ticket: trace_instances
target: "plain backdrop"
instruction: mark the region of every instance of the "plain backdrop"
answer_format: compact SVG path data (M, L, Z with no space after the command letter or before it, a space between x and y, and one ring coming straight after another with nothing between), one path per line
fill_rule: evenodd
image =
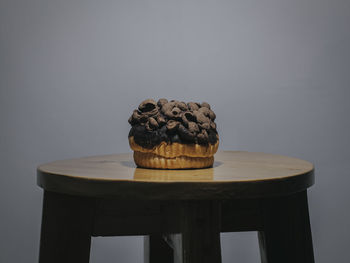
M187 0L0 0L0 234L0 262L7 263L37 262L41 219L42 191L36 184L36 168L39 164L59 159L102 154L129 152L127 137L129 129L128 118L135 107L145 98L164 98L188 101L208 101L216 113L222 150L241 150L265 152L294 156L313 162L316 167L316 184L308 191L315 255L317 263L348 262L350 238L350 208L349 203L350 157L350 105L350 0L239 0L235 1ZM94 238L92 244L91 263L121 262L126 263L141 263L143 255L143 237L117 237L113 238ZM222 234L223 262L259 262L258 244L255 232Z

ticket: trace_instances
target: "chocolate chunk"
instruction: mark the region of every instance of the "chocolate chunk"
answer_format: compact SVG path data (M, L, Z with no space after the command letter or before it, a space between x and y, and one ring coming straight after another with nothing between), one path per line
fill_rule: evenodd
M149 124L152 129L158 128L159 125L157 121L152 117L151 116L148 120Z
M195 111L199 109L199 107L197 103L193 102L189 102L187 105L189 110L191 111Z
M204 107L210 109L210 105L206 102L202 102L201 105L201 107Z
M165 114L165 112L166 112L170 111L174 108L175 104L174 102L170 102L163 104L163 105L161 109L161 112Z
M158 115L157 117L157 121L160 126L161 126L165 124L166 124L166 120L162 115Z
M212 121L213 121L217 118L216 117L215 113L211 110L209 112L209 116Z
M217 133L212 130L209 130L208 133L209 141L211 144L215 144L217 140Z
M178 131L180 136L183 140L193 142L195 138L195 133L190 132L189 130L185 128L181 123L178 128Z
M206 130L202 130L201 133L200 132L197 136L198 141L200 144L204 144L208 143L209 138L208 134Z
M144 123L146 122L148 117L146 117L148 116L141 113L137 110L134 110L132 116L132 121L134 124L139 123Z
M155 101L151 99L147 99L140 104L138 108L141 115L143 115L147 118L152 116L156 116L158 113L158 107Z
M148 131L152 131L153 129L150 124L148 120L145 125L146 130Z
M174 107L171 112L172 112L173 116L175 117L179 117L181 112L181 111L178 107Z
M179 102L176 106L183 111L187 111L188 109L188 107L185 102Z
M188 111L187 111L183 113L182 116L182 120L184 124L188 125L188 122L196 122L196 118L193 114L192 112Z
M159 108L155 108L154 110L148 112L142 113L144 114L148 117L155 117L155 119L158 114L159 114L158 109Z
M158 100L157 105L161 108L164 104L168 103L168 100L164 98L162 98Z
M194 122L189 122L188 125L188 129L191 133L195 133L199 132L199 128L197 124Z
M169 110L165 112L164 115L169 119L175 118L174 117L174 116L172 112L172 110Z
M137 111L139 110L134 110L132 115L132 119L138 122L139 122L139 121L141 117L141 114Z
M198 110L198 111L203 113L206 117L208 117L210 113L210 111L207 107L203 107L199 109Z
M194 111L193 114L196 118L198 123L207 123L205 122L209 123L210 122L209 118L206 117L202 112L198 111Z
M142 123L146 123L148 119L148 118L147 114L141 114L139 118L139 121L142 125Z
M170 120L169 120L166 126L166 129L167 127L168 131L172 131L176 130L179 124L179 123L178 121Z
M170 102L173 102L175 107L179 108L181 111L185 111L189 109L188 108L186 104L186 103L175 100L174 100Z
M206 123L199 124L199 125L202 129L209 130L210 128L210 124L206 122Z
M141 112L148 112L152 111L157 107L157 103L152 99L148 99L141 102L141 103L138 108Z

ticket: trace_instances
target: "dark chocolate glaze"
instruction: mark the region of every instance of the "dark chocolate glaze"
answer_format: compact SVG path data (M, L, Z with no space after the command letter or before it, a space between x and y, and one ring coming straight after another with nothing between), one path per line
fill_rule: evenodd
M203 145L214 144L218 141L218 134L216 129L216 125L214 121L216 117L209 104L205 102L201 104L193 102L186 103L173 100L169 102L165 99L159 99L157 103L151 99L147 99L140 104L137 110L136 109L128 120L132 127L129 133L129 137L133 136L136 143L145 148L152 148L158 145L163 141L169 143L176 142L186 144L193 144L195 143Z

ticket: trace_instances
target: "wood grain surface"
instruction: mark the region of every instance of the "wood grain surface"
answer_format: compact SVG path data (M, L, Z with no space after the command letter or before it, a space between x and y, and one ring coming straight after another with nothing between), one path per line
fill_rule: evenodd
M263 197L295 193L306 189L314 183L314 168L312 164L306 161L295 158L272 154L235 151L217 152L213 168L203 169L177 170L162 170L138 168L134 165L132 154L121 154L98 156L58 161L39 166L37 170L37 184L48 191L77 195L101 197L112 197L117 199L170 200L211 199L228 199L254 197Z

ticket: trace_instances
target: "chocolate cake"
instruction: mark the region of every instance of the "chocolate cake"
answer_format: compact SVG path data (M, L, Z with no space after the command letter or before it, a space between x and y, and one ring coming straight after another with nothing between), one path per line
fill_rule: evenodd
M137 109L134 110L129 120L132 127L129 133L129 142L131 147L134 151L134 159L137 165L141 167L170 169L199 168L212 166L214 160L213 156L217 150L219 142L215 121L216 116L207 102L200 103L192 102L186 103L181 101L161 99L157 102L151 99L147 99L142 102Z

